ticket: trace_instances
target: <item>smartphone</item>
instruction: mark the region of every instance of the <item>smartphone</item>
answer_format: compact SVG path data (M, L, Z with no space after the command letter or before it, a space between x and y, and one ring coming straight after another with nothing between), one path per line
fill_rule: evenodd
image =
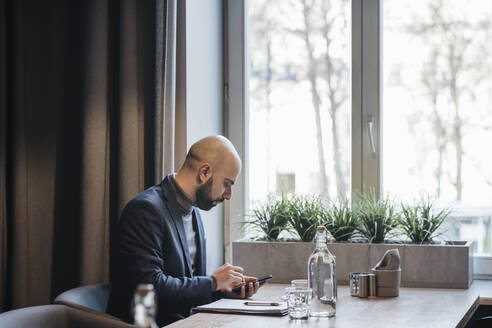
M242 286L245 286L245 292L248 293L249 289L249 284L247 283L246 283L239 285L232 289L233 292L240 292ZM272 279L272 275L267 275L269 276L265 276L258 279L257 282L261 283L259 284L261 285L267 281L267 280Z

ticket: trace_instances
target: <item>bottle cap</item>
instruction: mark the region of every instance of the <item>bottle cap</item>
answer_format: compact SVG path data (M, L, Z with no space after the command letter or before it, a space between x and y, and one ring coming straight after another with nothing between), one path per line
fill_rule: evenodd
M140 294L141 295L145 295L149 292L154 290L154 286L151 284L138 284L136 291L136 293Z

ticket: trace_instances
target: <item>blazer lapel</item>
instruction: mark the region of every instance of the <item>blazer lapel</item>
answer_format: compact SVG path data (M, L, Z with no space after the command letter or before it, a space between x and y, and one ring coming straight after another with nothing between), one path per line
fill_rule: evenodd
M167 204L169 209L175 226L177 231L182 249L185 255L186 268L188 269L188 274L190 278L192 275L192 270L189 249L187 242L186 235L183 222L177 206L175 195L169 195L170 188L173 188L170 186L169 175L163 182L167 200Z
M195 207L193 210L193 223L197 236L196 240L197 242L197 274L202 276L206 275L206 246L205 235L203 226L199 212Z

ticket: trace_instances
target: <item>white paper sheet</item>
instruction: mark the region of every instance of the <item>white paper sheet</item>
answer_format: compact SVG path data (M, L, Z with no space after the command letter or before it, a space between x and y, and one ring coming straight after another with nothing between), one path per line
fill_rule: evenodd
M249 301L242 299L228 299L224 298L214 302L194 308L194 312L209 312L232 313L257 314L268 315L275 315L279 316L287 314L287 306L285 302L279 302L279 306L255 306L245 305L245 301ZM265 302L271 302L273 301L265 300ZM253 301L261 301L256 299Z

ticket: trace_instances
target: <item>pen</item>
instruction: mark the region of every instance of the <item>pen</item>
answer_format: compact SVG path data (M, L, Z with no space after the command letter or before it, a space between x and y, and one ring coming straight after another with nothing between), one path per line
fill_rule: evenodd
M279 303L275 302L259 301L247 301L243 303L248 306L279 306Z

